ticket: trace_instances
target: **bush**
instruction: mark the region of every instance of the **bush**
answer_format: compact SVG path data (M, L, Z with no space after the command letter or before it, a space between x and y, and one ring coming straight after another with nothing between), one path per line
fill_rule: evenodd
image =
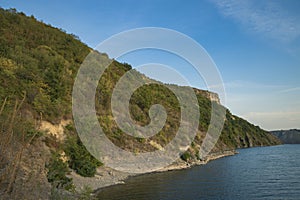
M70 168L80 175L86 177L92 177L95 175L97 167L102 165L102 163L93 157L86 149L83 145L78 136L69 136L66 141L65 146L65 152L69 159L68 163Z
M69 173L69 169L67 165L67 163L63 162L58 153L52 153L52 156L50 160L49 164L46 165L47 170L48 168L47 178L50 183L56 188L63 188L69 190L72 188L73 188L72 179L67 177L66 174Z
M181 159L185 161L188 161L191 157L190 153L187 151L181 155Z

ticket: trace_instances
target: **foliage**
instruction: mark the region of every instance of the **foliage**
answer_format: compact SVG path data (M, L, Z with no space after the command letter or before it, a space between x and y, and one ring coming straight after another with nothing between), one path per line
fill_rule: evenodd
M93 191L90 187L86 186L84 186L84 187L81 191L78 199L81 200L90 200L95 199L97 198L93 198L91 195Z
M181 155L181 159L185 161L187 161L191 158L191 154L187 151L185 152Z
M27 94L20 112L22 117L22 123L15 123L13 128L15 133L27 131L29 136L37 133L34 125L37 119L46 120L56 124L62 119L71 119L72 89L74 80L80 65L92 49L80 42L76 36L38 21L33 16L28 17L23 13L19 13L14 9L5 10L0 8L0 77L1 81L0 88L0 103L7 99L7 109L14 110L14 99L20 99ZM140 87L133 94L130 100L130 115L135 122L142 126L147 125L150 121L149 110L153 104L160 104L165 107L167 114L167 120L161 131L148 139L136 138L124 133L117 125L111 111L111 98L114 87L120 78L131 69L133 78L146 81L151 80L135 70L127 63L120 63L114 60L110 60L104 52L98 54L112 62L101 78L96 93L95 105L100 124L109 139L119 147L136 153L154 151L158 149L149 142L153 141L161 146L168 144L174 137L180 125L181 111L178 100L172 91L165 85L157 82ZM259 146L263 145L278 144L276 140L265 131L232 114L227 109L225 125L215 150L232 149L238 147ZM72 126L68 126L66 132L68 136L63 149L69 158L68 166L83 176L93 176L101 163L88 153L78 137L76 131ZM195 139L194 149L189 151L190 156L183 154L182 159L186 159L197 157L196 150L202 142L210 122L212 102L208 98L205 91L194 89L198 99L200 115L199 122L199 130ZM54 182L60 180L64 186L68 181L64 175L66 167L57 156L49 164L50 180ZM11 115L4 116L4 111L0 123L2 130L5 130ZM61 150L59 144L48 137L48 141L56 151ZM171 85L183 91L185 87ZM62 175L56 170L62 170Z
M67 163L63 162L62 158L61 160L61 155L56 152L52 152L52 156L49 162L50 163L46 165L47 170L48 168L47 178L50 183L56 188L63 188L69 190L73 188L72 179L67 177L66 175L69 173L69 169Z
M87 177L91 177L95 175L97 167L102 165L102 163L96 159L89 153L81 142L78 136L69 136L66 141L64 150L69 159L68 164L70 168L75 170L76 172L82 176Z
M66 34L59 29L50 26L38 21L33 17L26 17L23 13L19 13L14 9L5 10L0 7L0 19L1 23L0 32L0 75L2 84L0 86L0 100L10 96L11 99L20 97L25 90L27 96L25 104L27 108L37 116L43 116L43 119L53 122L57 122L60 118L69 116L71 108L71 91L73 80L79 66L90 50L87 46L83 44L73 35Z

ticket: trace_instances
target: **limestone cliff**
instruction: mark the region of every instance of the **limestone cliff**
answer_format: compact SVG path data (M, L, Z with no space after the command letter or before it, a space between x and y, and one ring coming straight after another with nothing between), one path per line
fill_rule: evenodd
M220 101L219 95L216 93L210 91L204 90L200 90L196 88L194 88L195 93L200 95L204 96L212 101L217 102L219 104L221 104Z

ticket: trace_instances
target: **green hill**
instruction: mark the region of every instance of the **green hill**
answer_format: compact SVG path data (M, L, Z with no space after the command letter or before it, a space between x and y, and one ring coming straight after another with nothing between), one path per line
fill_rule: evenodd
M0 193L17 197L29 194L38 198L43 198L50 193L51 188L62 188L73 191L74 186L71 179L66 176L71 169L82 176L94 176L96 168L103 164L89 154L78 137L72 120L71 101L72 88L77 71L85 58L92 50L75 36L57 28L52 27L36 20L33 16L29 17L13 9L5 10L0 8L0 81L0 128ZM118 80L132 67L128 64L112 61L112 63L101 78L96 94L96 109L99 121L104 131L113 143L124 149L137 153L156 150L160 146L165 146L174 136L180 124L180 108L176 96L166 87L160 84L152 84L141 87L133 95L130 101L130 109L132 118L140 125L145 125L149 123L148 111L151 105L159 103L165 106L168 115L166 123L161 131L149 139L134 138L124 133L118 127L113 119L110 102L112 91ZM256 146L275 145L280 143L276 138L267 132L232 114L226 108L226 120L221 136L212 152L220 152L231 149ZM217 96L207 91L194 89L198 100L201 116L199 120L199 129L194 141L189 149L180 157L187 162L199 159L198 151L208 128L212 104L224 108L215 101L211 101L210 96ZM135 77L145 79L149 79L137 71ZM103 58L110 59L105 53L99 53ZM185 87L177 86L171 86L184 90Z

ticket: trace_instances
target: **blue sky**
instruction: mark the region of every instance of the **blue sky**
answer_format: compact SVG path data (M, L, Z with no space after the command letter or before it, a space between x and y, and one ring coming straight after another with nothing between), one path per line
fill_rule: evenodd
M300 128L300 44L300 0L275 0L271 1L249 0L238 1L228 0L192 0L188 1L170 0L146 0L142 1L134 0L107 1L97 0L85 1L81 0L65 1L52 0L48 1L33 0L29 1L11 0L0 0L0 7L9 8L13 7L46 23L63 29L80 37L83 42L93 47L109 37L122 31L134 28L147 27L162 27L176 30L191 37L204 47L216 64L223 79L226 91L226 106L235 114L245 118L251 122L268 130L279 129ZM195 78L192 71L185 67L185 63L165 53L154 51L147 51L128 55L119 59L130 63L135 67L144 63L151 62L166 63L174 67L188 79L193 86L204 88L203 81Z

